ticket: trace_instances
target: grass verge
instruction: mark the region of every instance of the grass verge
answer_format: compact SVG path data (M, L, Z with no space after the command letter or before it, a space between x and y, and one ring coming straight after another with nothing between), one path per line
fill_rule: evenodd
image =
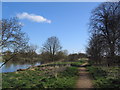
M56 67L47 66L43 67L34 67L27 69L29 70L21 71L7 73L3 73L2 76L2 87L5 88L12 88L16 89L23 88L73 88L75 85L75 83L77 79L78 71L77 67Z
M104 67L90 66L91 67L87 67L87 68L92 75L94 79L94 86L97 88L120 88L120 83L119 70L118 72L119 68L117 67Z

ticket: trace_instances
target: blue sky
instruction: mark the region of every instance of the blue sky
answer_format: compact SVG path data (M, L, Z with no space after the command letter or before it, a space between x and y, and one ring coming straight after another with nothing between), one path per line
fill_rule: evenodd
M59 39L63 48L63 50L65 49L69 51L69 53L81 52L85 52L85 48L86 48L89 36L88 28L89 20L91 13L92 9L93 9L99 5L101 3L95 2L81 2L77 3L69 2L68 3L62 2L57 3L49 2L44 2L46 3L40 2L36 2L32 3L28 2L24 3L26 2L10 2L12 3L7 2L3 2L2 5L2 17L4 18L8 18L16 16L19 16L20 22L24 24L22 31L26 32L28 35L30 39L30 43L38 45L40 49L43 44L47 39L48 38L52 36L57 36Z

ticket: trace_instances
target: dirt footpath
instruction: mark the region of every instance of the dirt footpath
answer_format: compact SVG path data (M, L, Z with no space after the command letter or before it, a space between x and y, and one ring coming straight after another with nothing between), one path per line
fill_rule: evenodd
M87 70L84 66L86 64L82 65L84 67L80 67L79 70L79 75L80 75L76 85L76 88L93 88L93 82L89 72Z

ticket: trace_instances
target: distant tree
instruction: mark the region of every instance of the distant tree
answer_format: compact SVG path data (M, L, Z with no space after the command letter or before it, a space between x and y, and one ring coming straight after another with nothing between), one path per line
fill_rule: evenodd
M41 64L42 63L46 63L51 61L51 54L48 52L42 52L40 55Z
M37 55L36 51L38 47L39 46L35 45L31 44L32 45L29 45L26 53L27 53L29 58L34 59L32 58L37 57Z
M120 40L120 2L105 2L103 3L93 10L92 13L90 21L90 25L92 34L100 35L104 41L104 43L103 43L106 48L107 46L107 50L109 50L104 53L108 53L109 60L108 63L111 64L115 63L116 62L115 60L116 54L117 56L119 52Z
M78 60L78 54L76 53L72 54L70 54L68 55L68 59L69 61L73 61Z
M0 20L0 24L1 24L0 26L2 26L0 34L1 34L0 46L2 50L1 52L3 53L4 52L8 51L8 50L12 52L14 52L11 57L6 60L5 61L1 66L1 67L6 63L13 58L14 58L18 51L24 48L25 48L28 43L28 39L29 40L26 34L21 31L22 26L19 22L17 18L13 17L15 18L5 19Z
M63 50L58 52L57 52L55 56L56 61L57 60L66 61L68 58L68 51L67 50Z
M83 53L78 53L78 58L87 58L87 54Z
M61 46L58 38L54 36L53 36L49 38L48 38L46 42L44 44L42 48L42 52L46 52L49 53L50 57L49 60L54 61L55 59L55 55L60 51L62 47Z
M3 54L5 55L1 57L4 58L6 60L11 57L13 53L12 52L8 50L9 51L7 51L1 54Z

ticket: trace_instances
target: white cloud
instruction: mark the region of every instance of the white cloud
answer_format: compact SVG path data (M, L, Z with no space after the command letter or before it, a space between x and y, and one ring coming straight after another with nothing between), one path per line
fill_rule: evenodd
M22 12L24 13L18 13L17 16L19 19L26 19L36 22L40 23L41 22L51 23L51 20L49 20L45 18L42 16L37 15L33 14L29 14L26 12Z

